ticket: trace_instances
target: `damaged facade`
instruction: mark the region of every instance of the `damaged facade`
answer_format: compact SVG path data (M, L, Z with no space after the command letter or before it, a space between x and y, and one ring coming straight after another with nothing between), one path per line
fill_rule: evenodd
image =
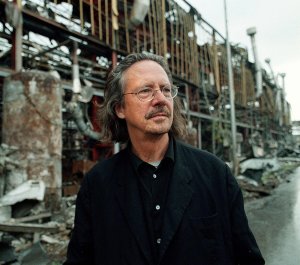
M232 160L230 121L230 108L226 45L226 39L203 18L194 8L184 1L162 0L93 0L44 1L38 0L14 1L0 0L0 67L1 113L1 161L0 194L2 198L24 183L30 181L31 185L44 185L44 200L46 209L54 211L60 207L61 198L76 194L85 173L98 161L110 156L120 148L118 145L101 143L101 125L97 121L97 110L103 99L105 81L108 71L129 53L146 51L162 55L167 59L173 75L175 85L179 87L179 95L184 107L183 112L188 118L189 135L185 140L197 147L205 149L228 161ZM272 71L258 68L258 61L253 63L248 60L248 50L238 45L231 45L235 98L237 155L240 160L251 157L272 156L290 144L291 134L290 107L284 96L284 89ZM250 30L247 34L253 39L255 32Z

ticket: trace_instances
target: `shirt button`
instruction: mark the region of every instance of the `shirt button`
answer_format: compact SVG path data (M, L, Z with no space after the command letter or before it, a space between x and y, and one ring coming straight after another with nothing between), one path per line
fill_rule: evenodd
M161 242L161 238L157 238L156 242L158 243L156 244L160 244Z
M153 174L153 178L156 179L157 177L157 175L155 174Z
M160 210L160 205L156 205L155 208L156 210Z

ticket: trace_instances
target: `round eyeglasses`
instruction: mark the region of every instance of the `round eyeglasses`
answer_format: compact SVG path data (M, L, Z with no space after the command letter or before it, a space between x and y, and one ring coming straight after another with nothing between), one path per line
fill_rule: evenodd
M153 89L150 87L144 87L140 88L137 92L134 92L124 93L123 96L125 95L132 94L136 95L139 100L144 102L151 101L155 96L158 91L162 91L161 92L165 97L166 98L170 100L176 96L178 92L178 87L174 86L165 86L158 89Z

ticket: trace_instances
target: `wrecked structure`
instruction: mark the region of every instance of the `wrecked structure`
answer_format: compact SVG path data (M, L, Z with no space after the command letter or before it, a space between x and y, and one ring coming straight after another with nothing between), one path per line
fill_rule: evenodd
M196 146L210 151L227 161L231 160L230 110L226 47L224 37L206 21L201 16L196 10L185 1L133 0L109 1L105 0L91 1L41 1L37 0L17 1L8 1L0 0L0 87L2 91L1 130L1 140L4 144L17 147L20 151L15 153L13 159L23 163L19 173L13 172L7 180L7 191L28 179L44 180L50 202L59 201L61 194L70 195L77 192L76 185L68 186L68 181L80 183L80 178L95 162L111 155L119 146L101 143L101 124L97 124L97 110L103 99L105 78L109 70L127 53L147 51L163 55L168 61L184 107L183 112L187 116L190 135L185 140ZM259 68L258 57L253 64L248 59L248 51L237 45L231 45L234 84L237 134L236 139L238 144L236 152L240 157L262 156L267 152L274 152L284 145L291 128L289 103L285 100L283 89L272 71L268 74L266 70ZM255 53L255 29L251 28L247 32L251 39Z
M0 88L2 92L1 127L3 143L20 149L13 158L23 163L23 180L32 179L43 180L51 202L60 198L61 194L70 195L76 193L76 186L68 187L67 182L79 183L84 173L97 161L109 156L119 148L117 145L101 143L101 124L97 124L97 110L103 99L105 78L109 70L128 53L146 51L163 55L168 61L184 107L183 112L187 117L190 134L185 140L198 147L212 152L227 161L231 161L230 109L226 47L226 41L220 33L201 17L197 10L184 1L136 0L54 1L27 0L23 2L0 0ZM290 107L274 73L258 68L259 62L251 63L248 59L248 51L238 45L231 45L234 84L237 133L236 137L238 145L236 152L240 157L259 156L283 146L290 131ZM19 183L20 175L10 177L11 189ZM252 40L255 33L252 28L247 31Z
M0 190L0 216L14 217L24 222L24 207L29 211L36 206L36 201L44 201L46 209L54 211L61 206L61 200L76 194L83 176L96 162L112 155L121 146L101 142L101 125L97 120L97 110L103 99L105 81L108 71L129 53L146 51L162 55L167 59L184 108L182 112L188 117L189 136L184 140L197 147L205 149L229 162L231 158L230 108L226 45L226 39L199 14L197 10L183 0L111 0L68 0L64 1L54 0L45 1L39 0L14 1L0 0L0 97L1 103ZM241 158L252 157L273 156L284 147L289 138L291 126L289 105L285 98L283 89L272 70L261 69L258 59L253 63L248 60L248 51L239 45L231 45L235 98L237 155ZM44 227L36 225L29 228L21 225L13 228L5 227L1 229L29 230L34 233L57 231L57 227L49 225ZM25 220L47 220L51 214L36 210L34 216ZM254 46L254 28L247 30ZM18 204L26 199L29 204L18 209Z

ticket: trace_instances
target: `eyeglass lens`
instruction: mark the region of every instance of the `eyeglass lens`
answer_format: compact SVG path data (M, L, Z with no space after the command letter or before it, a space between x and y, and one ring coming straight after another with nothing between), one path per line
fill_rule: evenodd
M155 90L149 87L144 87L146 88L141 88L137 93L138 98L143 101L147 100L151 100L155 95L158 91L159 90ZM172 87L166 86L159 89L166 98L174 98L177 94L177 89L176 87Z

